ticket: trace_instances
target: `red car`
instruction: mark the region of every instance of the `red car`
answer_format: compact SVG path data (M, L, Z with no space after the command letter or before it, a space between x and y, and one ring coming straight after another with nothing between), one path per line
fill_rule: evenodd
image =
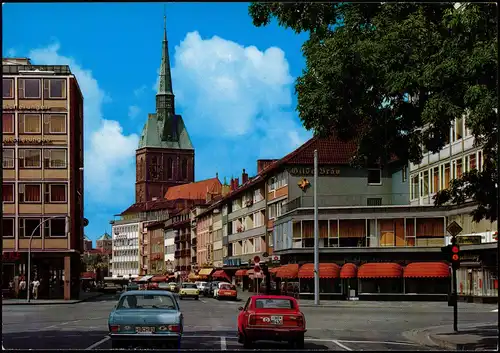
M238 342L244 344L245 348L249 348L253 342L261 340L286 341L300 349L304 348L304 335L306 331L306 324L304 315L300 310L297 302L293 297L274 295L254 295L248 299L244 307L239 308L240 312L238 316Z

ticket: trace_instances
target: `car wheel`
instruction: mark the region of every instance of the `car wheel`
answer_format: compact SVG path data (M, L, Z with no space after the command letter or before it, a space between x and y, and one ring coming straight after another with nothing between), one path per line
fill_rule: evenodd
M112 341L111 343L112 349L117 349L126 348L126 342L118 341Z
M197 296L196 295L195 300L199 300L199 296Z
M243 344L244 342L244 338L242 334L238 331L238 343Z
M252 346L253 341L252 343L252 341L245 338L243 340L243 347L247 349L251 348Z
M304 335L300 335L295 341L295 347L298 349L304 349Z
M183 300L183 296L179 296L180 300Z

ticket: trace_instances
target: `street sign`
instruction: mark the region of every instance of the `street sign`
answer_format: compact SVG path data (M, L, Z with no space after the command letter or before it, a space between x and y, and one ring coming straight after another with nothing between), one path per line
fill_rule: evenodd
M449 234L453 237L459 234L463 229L456 221L454 221L448 225L446 229Z
M259 273L261 270L260 266L256 265L254 268L254 273Z
M254 262L254 264L259 264L260 262L260 257L259 256L255 256L253 260Z

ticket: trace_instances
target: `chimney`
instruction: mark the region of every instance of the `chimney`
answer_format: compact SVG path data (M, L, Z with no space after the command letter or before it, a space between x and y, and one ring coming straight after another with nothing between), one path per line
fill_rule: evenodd
M261 160L257 160L257 173L259 174L268 166L278 160L274 159L259 159Z
M235 179L231 178L230 183L230 190L233 191L234 189L234 180Z
M243 169L242 176L242 184L245 184L248 180L248 175L245 170L246 169Z
M235 178L234 180L235 188L236 190L239 186L239 178Z

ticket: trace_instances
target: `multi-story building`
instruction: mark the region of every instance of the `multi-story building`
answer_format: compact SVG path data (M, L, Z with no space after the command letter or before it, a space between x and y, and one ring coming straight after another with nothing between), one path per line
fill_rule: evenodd
M210 230L212 226L212 214L205 212L197 216L196 223L197 255L196 253L198 268L212 267L211 247L212 245L209 240L209 236Z
M474 138L469 130L465 125L465 119L459 117L451 124L449 137L445 145L439 152L435 153L424 150L423 159L418 165L409 163L410 195L411 205L432 205L434 196L437 192L448 188L451 180L461 177L463 173L475 169L482 171L484 163L484 157L482 147L475 144ZM495 254L497 243L495 236L498 227L497 223L484 220L474 223L470 212L477 206L471 202L462 205L452 207L447 214L447 224L456 221L463 229L458 238L464 252L464 259L458 272L458 287L460 295L469 298L489 300L493 297L498 298L497 258ZM450 242L447 236L446 243Z
M3 193L3 252L16 255L5 257L3 267L3 285L21 275L27 276L27 255L31 237L32 270L31 276L37 276L47 283L50 277L60 279L55 283L65 283L58 293L66 299L74 299L80 295L79 278L81 270L80 256L84 249L83 213L83 98L76 78L67 65L33 65L29 59L2 59L3 101L2 119L3 123L3 183L2 187ZM48 287L41 288L40 297L48 296Z
M106 231L103 235L96 240L96 249L101 249L105 251L106 252L111 252L112 250L112 238Z
M174 258L175 276L186 280L188 275L191 270L191 231L189 209L187 208L173 215L166 222L166 229L174 229L174 237L175 251Z
M146 258L145 261L147 268L142 274L149 275L163 275L166 271L164 238L165 239L164 229L165 221L149 222L144 227L142 247L146 247L141 255Z
M164 234L164 258L166 269L169 274L174 274L175 268L175 253L176 249L175 238L175 234L176 232L173 227L167 227L165 221Z
M88 251L92 249L93 249L93 247L92 240L91 240L86 236L84 234L84 251Z
M212 245L211 254L212 261L215 268L223 268L222 232L223 234L222 227L223 229L222 220L221 206L218 201L216 206L212 211L212 229L209 233L209 241Z
M143 229L142 222L131 222L123 224L112 224L112 231L113 235L112 242L112 255L113 259L112 264L112 276L115 277L135 278L140 274L139 269L140 258L139 257L139 238L143 236L142 231Z

